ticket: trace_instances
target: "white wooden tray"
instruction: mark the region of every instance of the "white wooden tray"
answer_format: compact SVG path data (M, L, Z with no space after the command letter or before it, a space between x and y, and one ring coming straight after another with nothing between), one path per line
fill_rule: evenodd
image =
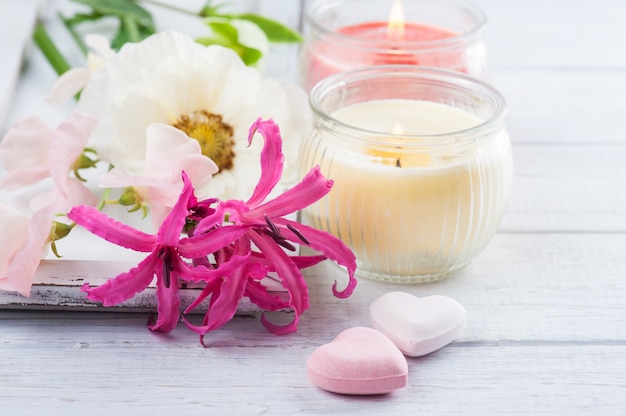
M25 297L15 292L0 291L0 309L24 309L43 310L47 309L64 310L78 310L140 312L155 312L157 304L156 289L153 285L141 293L121 304L113 307L104 307L99 303L88 300L85 293L81 292L81 287L87 282L92 286L97 286L102 284L110 278L135 266L136 263L122 262L79 260L43 260L36 272L30 297ZM195 300L200 293L201 289L197 287L185 287L180 290L181 309L185 308ZM239 303L237 314L251 314L261 310L245 297ZM271 279L266 279L265 283L273 294L285 291ZM206 301L192 312L204 314L208 305Z

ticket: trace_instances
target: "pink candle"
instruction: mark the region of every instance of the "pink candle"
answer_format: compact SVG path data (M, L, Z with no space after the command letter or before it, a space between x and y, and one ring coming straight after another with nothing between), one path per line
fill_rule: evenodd
M486 21L480 10L463 3L440 0L406 0L402 3L397 2L392 8L391 0L365 3L361 0L316 0L307 11L307 29L301 64L301 80L308 91L320 80L332 74L358 67L392 64L402 64L441 67L463 72L482 78L486 77L486 62L483 43L479 36ZM404 4L399 13L395 7Z

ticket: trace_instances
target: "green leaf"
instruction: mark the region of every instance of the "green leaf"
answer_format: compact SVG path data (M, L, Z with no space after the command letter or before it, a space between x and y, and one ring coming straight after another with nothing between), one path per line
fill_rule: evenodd
M229 20L236 19L247 20L257 25L265 34L270 42L277 43L298 43L302 41L302 37L300 33L290 28L275 20L256 14L251 13L235 14L220 13L220 9L224 4L213 6L213 1L209 0L198 14L203 17L215 17Z
M247 67L255 64L262 58L262 52L256 49L234 42L228 41L227 39L215 37L214 38L208 37L202 37L195 39L195 41L205 46L214 45L219 45L231 49L237 53Z
M111 47L116 50L119 50L125 43L134 42L138 42L157 32L153 25L145 25L141 23L129 16L119 18L120 22L117 32L111 42Z
M74 28L76 25L106 17L111 17L119 19L119 25L117 31L113 36L111 43L112 49L119 50L125 43L132 42L138 42L155 33L156 33L156 27L152 16L148 11L131 0L73 0L74 2L82 4L92 8L92 14L78 13L70 18L64 18L64 22L81 48L81 49L86 50L85 46L78 37Z
M269 41L275 43L298 43L302 41L302 36L297 32L277 21L255 14L240 14L233 16L239 19L246 20L256 24L266 35Z
M85 56L88 52L88 48L83 39L76 29L76 26L86 22L91 22L99 20L105 16L101 14L93 12L92 14L78 13L75 14L71 17L66 17L59 13L58 15L68 31Z
M233 25L228 22L222 21L208 20L207 24L211 29L218 37L222 38L231 42L238 43L238 34L237 30Z
M220 14L219 10L223 6L222 4L215 6L212 5L213 1L212 0L208 0L207 2L202 8L198 14L201 17L210 17L219 16Z
M75 26L85 22L89 22L99 20L105 16L101 14L96 12L90 14L82 13L76 13L71 17L67 17L61 16L61 20L62 19L66 25Z
M219 20L208 20L206 23L211 29L215 37L205 37L197 38L195 41L206 46L213 44L220 45L231 49L235 51L246 65L253 65L259 61L262 56L262 52L254 48L244 45L239 42L237 29L230 22Z
M256 49L248 47L241 45L239 49L235 51L239 54L239 55L244 63L249 66L256 64L262 57L262 52Z

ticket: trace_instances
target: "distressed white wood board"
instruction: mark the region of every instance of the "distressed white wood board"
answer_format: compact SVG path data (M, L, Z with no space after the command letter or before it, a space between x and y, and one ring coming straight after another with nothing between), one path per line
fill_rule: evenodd
M502 71L494 74L492 81L506 99L508 106L505 122L514 144L551 145L560 144L581 145L625 145L626 117L626 77L626 62L623 68L587 71L577 70L559 72L545 68Z
M157 305L156 287L152 284L144 291L117 306L105 307L98 302L91 301L86 298L86 294L81 291L81 287L87 282L92 286L99 286L118 274L137 265L132 263L122 262L79 260L43 260L38 269L34 278L30 297L25 297L15 292L0 291L0 309L48 309L71 310L87 310L96 311L100 310L136 312L155 312ZM201 287L186 287L180 288L181 309L185 308L193 302L201 292ZM260 309L247 298L243 298L239 303L237 313L242 314L258 312ZM270 279L264 279L268 286L275 288L270 291L277 294L285 292ZM205 313L209 304L205 301L191 312L196 314Z
M211 348L201 348L195 340L196 335L180 327L167 337L136 329L143 324L133 317L104 316L88 324L81 320L86 329L80 334L63 335L78 324L71 315L54 313L35 319L21 314L22 326L14 325L3 337L3 342L12 348L11 360L2 360L4 388L0 390L0 400L7 415L79 414L100 415L125 414L139 408L142 414L162 415L183 412L187 414L270 415L440 415L585 415L622 416L626 405L624 376L626 348L622 345L594 345L505 343L453 344L429 356L408 360L410 385L389 395L356 397L331 394L316 387L306 377L305 360L324 339L296 334L280 337L269 334L256 322L241 319L227 324L225 331L212 333L205 337Z
M93 287L101 285L114 276L136 266L136 263L87 260L43 260L36 272L30 297L25 297L15 292L0 291L0 309L47 309L70 310L87 310L96 311L101 310L135 312L155 312L157 305L156 287L153 283L144 291L117 306L105 307L98 302L91 301L86 298L86 294L81 291L81 287L86 283ZM201 287L184 286L180 289L181 309L185 308L195 300L201 292ZM244 296L239 303L237 310L237 314L246 314L259 312L259 308ZM279 295L286 292L273 280L266 277L263 282L273 294ZM202 314L206 312L209 302L205 300L191 313L196 314Z
M622 233L626 232L626 188L623 183L626 176L626 142L610 144L587 144L583 143L561 144L548 143L544 144L514 144L513 149L515 174L509 204L500 227L501 231L522 232L589 232Z

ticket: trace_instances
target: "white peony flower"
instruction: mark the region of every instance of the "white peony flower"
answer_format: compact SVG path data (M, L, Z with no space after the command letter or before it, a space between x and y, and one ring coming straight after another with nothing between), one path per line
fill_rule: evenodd
M285 156L285 171L281 185L288 186L297 180L297 155L300 141L309 119L309 111L306 94L300 88L268 79L262 79L256 70L245 66L233 51L219 46L202 46L185 34L167 30L136 44L128 44L95 75L83 91L77 110L95 115L101 119L88 145L97 149L101 158L123 168L131 175L140 175L145 172L146 130L150 124L161 123L176 127L198 141L204 155L213 159L220 169L206 188L207 196L225 199L246 199L251 195L260 175L259 159L263 141L254 141L248 149L248 130L258 117L271 118L280 126Z

